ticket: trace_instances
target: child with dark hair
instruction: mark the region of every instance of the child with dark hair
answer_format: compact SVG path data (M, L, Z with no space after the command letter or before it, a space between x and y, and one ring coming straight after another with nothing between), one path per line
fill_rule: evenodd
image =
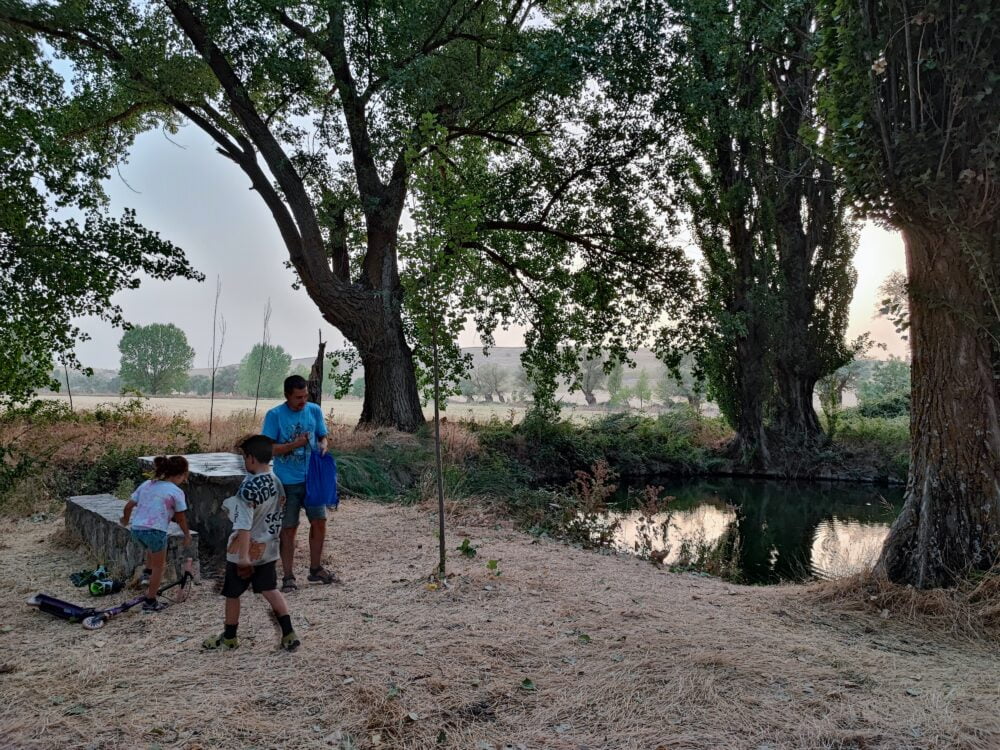
M279 535L284 508L285 490L270 468L274 441L263 435L252 435L239 444L248 474L234 497L228 498L222 505L229 513L233 526L227 547L226 568L222 594L226 597L223 633L206 639L203 643L204 649L236 649L239 644L237 634L241 605L240 596L250 587L270 604L282 631L280 646L290 652L301 644L292 627L286 601L277 588L276 562L279 556Z
M179 486L188 480L188 461L182 456L159 456L154 459L154 478L142 483L133 493L124 508L120 523L131 529L131 538L146 550L146 561L142 580L148 583L146 598L141 610L148 613L160 611L166 607L166 603L158 601L157 597L165 564L169 525L171 520L175 521L184 533L186 546L191 545L191 535L186 518L186 503L184 493Z

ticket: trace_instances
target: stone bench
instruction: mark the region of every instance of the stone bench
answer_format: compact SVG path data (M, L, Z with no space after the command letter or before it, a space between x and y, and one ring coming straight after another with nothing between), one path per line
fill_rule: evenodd
M188 508L186 515L190 528L198 531L205 556L215 558L224 556L232 525L228 514L222 507L223 501L235 494L246 474L243 456L231 453L203 453L184 455L189 464L189 480L180 488L184 491ZM153 466L153 456L139 457L140 468L151 473Z
M70 497L67 501L65 512L65 524L67 531L88 546L99 562L103 563L113 577L130 578L137 567L145 563L145 550L132 539L129 530L118 523L126 502L109 494ZM200 579L198 563L198 533L192 529L192 544L190 549L183 548L183 533L176 523L171 522L168 533L167 559L163 583L169 583L181 574L184 558L189 555L194 558L195 579Z

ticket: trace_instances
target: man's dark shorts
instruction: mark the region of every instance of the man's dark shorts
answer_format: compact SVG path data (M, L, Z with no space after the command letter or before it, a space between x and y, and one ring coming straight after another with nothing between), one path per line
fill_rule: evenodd
M277 589L276 560L252 567L252 576L243 579L238 572L238 566L234 563L227 561L223 586L221 593L228 598L238 598L251 586L254 593L261 593Z
M309 521L326 519L326 507L322 505L314 506L305 506L306 486L304 482L295 484L284 484L286 500L282 523L282 528L298 527L302 508L306 511L306 516Z

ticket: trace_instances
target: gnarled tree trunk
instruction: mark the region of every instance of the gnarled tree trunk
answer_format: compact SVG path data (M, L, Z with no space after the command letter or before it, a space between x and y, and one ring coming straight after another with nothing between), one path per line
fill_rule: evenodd
M970 255L964 252L956 231L912 226L904 229L910 285L912 366L911 459L905 504L886 541L878 565L891 580L924 588L951 585L960 576L974 570L986 570L1000 561L1000 391L996 377L997 349L987 326L997 321L988 290ZM990 275L996 277L995 257Z

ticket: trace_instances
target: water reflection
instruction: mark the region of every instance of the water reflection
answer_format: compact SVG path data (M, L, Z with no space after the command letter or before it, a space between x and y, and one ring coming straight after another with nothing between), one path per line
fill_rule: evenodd
M614 515L621 522L615 539L619 549L657 553L668 564L691 564L731 576L748 583L772 583L816 577L836 577L850 574L873 562L890 525L902 504L903 489L832 483L801 483L730 479L696 481L670 479L650 482L664 487L664 494L673 497L668 511L646 519L639 511L624 504Z

